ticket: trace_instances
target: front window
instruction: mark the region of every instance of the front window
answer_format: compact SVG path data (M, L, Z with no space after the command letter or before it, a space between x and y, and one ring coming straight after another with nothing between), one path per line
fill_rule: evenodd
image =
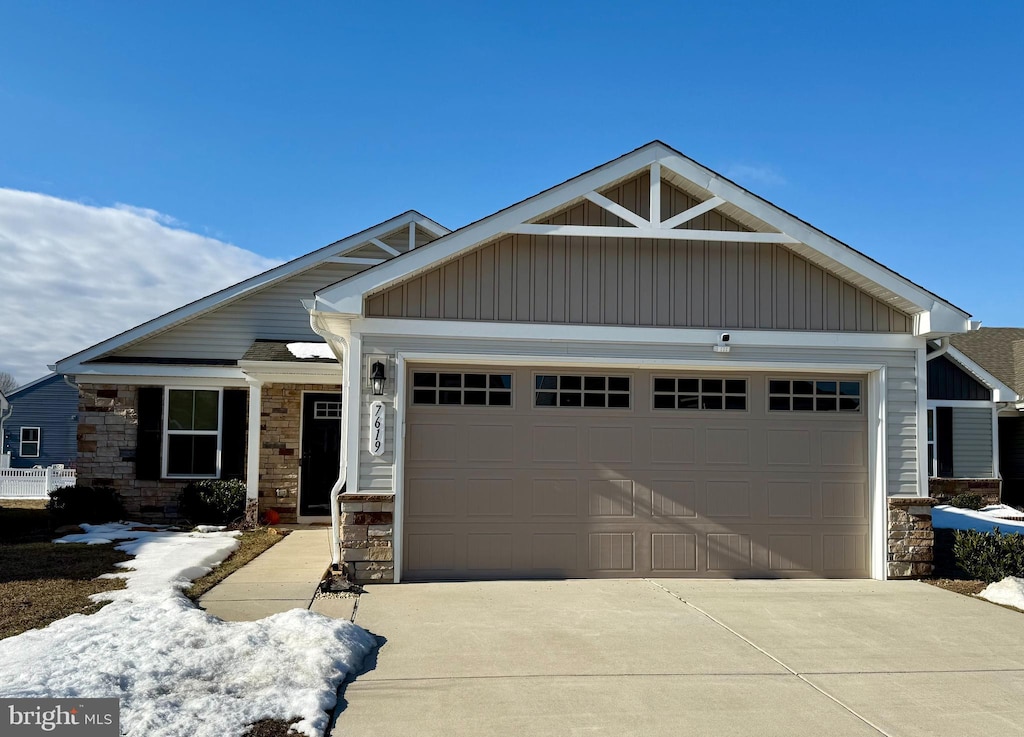
M221 390L167 389L165 399L164 476L169 477L194 478L215 477L219 476L221 428Z
M938 477L936 446L936 426L935 409L931 408L927 410L927 448L928 470L929 477Z
M41 429L38 427L21 427L20 444L20 456L24 458L40 457L41 441Z

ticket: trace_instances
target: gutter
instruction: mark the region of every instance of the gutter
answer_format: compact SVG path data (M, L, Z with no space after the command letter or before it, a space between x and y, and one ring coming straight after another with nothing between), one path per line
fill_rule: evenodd
M940 338L940 347L935 351L927 355L926 361L930 361L943 355L948 351L951 345L949 336Z

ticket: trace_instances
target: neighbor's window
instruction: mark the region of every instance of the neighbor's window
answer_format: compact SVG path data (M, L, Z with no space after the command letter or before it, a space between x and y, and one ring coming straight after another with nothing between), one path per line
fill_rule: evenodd
M166 390L165 401L164 475L168 477L215 477L219 476L221 428L221 390L170 389Z
M540 375L535 377L535 407L629 408L631 380L625 376Z
M769 383L769 410L774 411L851 412L859 412L861 408L861 381L821 380L783 380L771 379Z
M20 435L20 456L24 458L39 457L41 446L41 429L38 427L22 427Z
M412 404L417 405L439 405L502 406L509 407L512 403L512 374L463 373L459 372L417 372L413 373Z
M682 377L677 378L663 377L654 377L653 403L654 409L746 410L747 405L747 379L700 378Z

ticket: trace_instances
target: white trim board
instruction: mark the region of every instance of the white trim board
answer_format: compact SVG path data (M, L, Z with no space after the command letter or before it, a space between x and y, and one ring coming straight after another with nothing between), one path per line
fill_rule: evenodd
M264 289L284 279L313 268L335 256L339 256L367 245L373 238L380 238L408 225L419 226L431 233L439 236L452 232L417 212L412 210L402 214L243 281L171 311L122 333L58 361L56 365L56 373L75 373L82 363L94 359L214 309L227 302Z
M362 318L351 321L352 329L366 335L454 338L459 337L504 340L523 340L573 342L614 342L648 344L707 345L710 354L712 345L717 345L723 332L728 332L731 337L729 345L736 351L746 347L807 347L827 349L834 348L915 350L923 346L923 339L906 334L835 332L807 332L736 329L721 330L624 326L605 326L471 321L420 320L381 318ZM317 313L329 324L335 319L343 319L346 326L349 319L328 313Z
M820 255L823 267L835 273L837 265L865 278L883 292L879 297L915 314L915 327L921 335L942 332L965 332L969 329L968 314L884 266L697 163L659 141L655 141L621 157L443 237L397 262L385 263L317 293L318 309L361 316L365 297L502 235L524 229L550 228L533 222L585 198L592 200L597 191L650 168L653 186L655 178L660 181L662 167L718 199L742 210L778 232L749 236L753 238L785 238ZM652 237L656 218L652 218L648 228L615 228L620 237ZM643 219L636 215L634 225Z
M993 402L1015 402L1020 399L1019 395L1010 387L991 374L963 352L950 345L944 355L951 359L957 365L993 392Z

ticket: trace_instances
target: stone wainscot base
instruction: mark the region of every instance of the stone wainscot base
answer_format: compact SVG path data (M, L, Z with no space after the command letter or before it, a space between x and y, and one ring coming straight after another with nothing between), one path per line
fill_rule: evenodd
M917 578L931 576L934 571L934 533L932 525L932 507L939 503L935 498L913 497L897 497L888 499L888 527L887 576L891 579Z

